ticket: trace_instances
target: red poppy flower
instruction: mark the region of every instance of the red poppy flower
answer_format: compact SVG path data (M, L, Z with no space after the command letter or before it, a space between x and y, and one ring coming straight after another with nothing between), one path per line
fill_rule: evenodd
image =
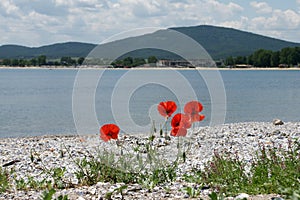
M188 116L184 114L178 113L172 118L171 123L172 128L171 131L171 135L177 137L182 136L186 136L187 132L187 129L191 127L191 122L189 116Z
M171 123L172 128L180 127L181 128L186 128L186 129L191 127L191 121L188 115L183 114L179 113L177 114L172 118Z
M104 141L106 142L110 140L111 139L118 139L118 134L120 130L120 129L117 125L113 124L107 124L103 125L100 129L100 138Z
M187 132L187 129L182 127L173 127L171 130L171 136L177 137L181 136L185 137L183 136L186 136Z
M176 111L177 107L176 103L172 101L167 101L165 102L161 102L159 103L157 108L159 113L164 117L169 117Z
M184 109L185 114L190 116L191 120L192 123L198 121L202 121L205 117L204 115L200 115L199 112L201 112L203 109L203 107L201 103L197 101L192 101L188 102L185 106Z

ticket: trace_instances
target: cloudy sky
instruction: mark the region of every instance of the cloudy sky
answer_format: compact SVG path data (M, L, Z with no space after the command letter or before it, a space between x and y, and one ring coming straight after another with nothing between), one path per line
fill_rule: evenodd
M7 44L17 44L29 46L38 46L60 42L73 41L88 42L98 44L107 38L124 31L138 28L151 27L160 27L164 28L180 26L192 26L204 24L211 25L230 27L287 40L289 41L300 42L300 0L288 0L284 1L280 0L249 1L245 0L0 0L0 45Z

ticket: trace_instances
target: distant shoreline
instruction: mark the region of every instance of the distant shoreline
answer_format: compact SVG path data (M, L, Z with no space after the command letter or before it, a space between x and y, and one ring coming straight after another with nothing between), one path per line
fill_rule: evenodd
M62 66L50 67L45 66L37 67L20 67L18 66L16 67L0 66L0 69L41 69L58 70L62 69L79 70L91 69L98 70L216 70L225 71L229 70L237 71L241 70L242 71L253 71L258 70L267 71L278 70L285 71L296 70L300 70L300 68L299 67L285 68L274 67L266 68L257 67L247 68L228 68L208 67L198 67L194 68L180 67L149 67L143 68L139 67L129 68L111 68L91 67L66 67Z

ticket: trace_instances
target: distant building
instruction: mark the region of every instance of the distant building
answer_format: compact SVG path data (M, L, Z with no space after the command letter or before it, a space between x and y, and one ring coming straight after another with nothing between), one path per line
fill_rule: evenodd
M279 66L277 67L282 68L288 68L290 66L287 64L279 64Z
M238 68L249 68L254 67L252 65L244 64L237 64L233 67Z

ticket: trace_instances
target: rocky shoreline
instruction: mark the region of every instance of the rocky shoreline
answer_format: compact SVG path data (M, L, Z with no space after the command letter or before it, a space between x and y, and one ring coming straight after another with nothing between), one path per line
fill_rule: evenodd
M185 163L179 164L178 177L174 182L155 187L152 191L147 190L136 184L128 185L128 188L124 190L123 199L189 199L189 196L181 188L188 186L195 187L195 185L191 185L182 179L183 174L189 173L194 168L203 168L204 164L213 156L215 152L222 153L227 152L236 153L243 161L250 162L256 152L261 144L268 146L280 146L286 149L290 140L298 139L300 135L300 122L289 122L279 125L274 125L273 123L257 122L251 122L247 123L242 123L228 124L211 127L201 127L193 130L182 144L190 144L187 153L187 158ZM3 169L14 170L14 176L25 179L29 176L39 179L45 178L42 172L46 167L48 169L60 167L66 167L64 178L72 183L76 187L60 190L57 189L55 196L67 194L69 199L77 199L81 200L86 199L103 199L106 193L125 184L98 183L92 186L76 186L79 183L74 174L78 167L74 164L74 159L80 159L90 155L96 155L98 150L104 148L109 149L117 154L120 151L114 142L106 143L101 142L97 134L85 136L50 136L15 138L6 138L0 139L0 164ZM40 199L43 191L27 190L29 191L17 190L14 186L10 191L0 194L0 200L5 199ZM176 158L176 152L177 138L173 138L169 141L164 138L157 138L152 142L164 152L163 154L166 159L172 160ZM135 136L121 135L120 140L125 148L129 147L133 144L139 143L143 145L147 141L148 135ZM270 199L278 195L258 195L247 199ZM210 191L206 189L203 189L200 196L206 200ZM122 199L121 194L115 194L112 199Z

